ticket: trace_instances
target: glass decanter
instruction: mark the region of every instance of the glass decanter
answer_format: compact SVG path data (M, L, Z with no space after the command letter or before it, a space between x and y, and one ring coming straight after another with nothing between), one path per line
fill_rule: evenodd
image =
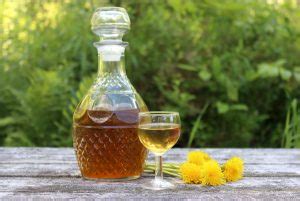
M113 180L138 178L142 174L144 162L148 152L140 142L138 136L138 112L149 111L142 99L133 87L126 75L124 63L124 53L127 43L122 41L122 37L130 28L130 22L129 17L125 9L114 7L103 7L96 10L91 20L93 32L100 37L100 41L94 44L98 51L99 63L98 75L94 83L74 112L73 121L73 141L77 159L80 170L83 177L89 179L108 179Z

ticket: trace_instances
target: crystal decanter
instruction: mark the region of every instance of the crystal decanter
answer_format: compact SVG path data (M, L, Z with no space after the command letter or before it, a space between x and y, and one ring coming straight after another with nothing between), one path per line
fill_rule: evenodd
M94 83L77 107L74 113L73 120L73 141L78 163L82 176L87 179L107 179L111 180L130 179L138 178L142 174L144 162L147 155L147 151L139 141L137 131L139 112L148 111L147 107L126 76L124 61L124 53L127 43L122 41L122 37L130 28L130 22L129 17L125 9L114 7L103 7L96 10L91 20L93 32L100 37L100 41L94 44L98 51L99 62L98 71L98 75Z

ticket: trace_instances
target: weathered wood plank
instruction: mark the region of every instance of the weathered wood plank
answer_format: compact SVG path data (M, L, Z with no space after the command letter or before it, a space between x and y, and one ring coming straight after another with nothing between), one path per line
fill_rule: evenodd
M1 193L0 191L0 199L5 200L103 200L126 200L124 199L133 200L198 200L227 200L231 201L252 200L291 200L295 201L299 200L300 193L298 192L287 190L283 192L281 191L248 191L241 190L241 191L234 190L230 191L212 190L207 189L206 191L198 191L196 194L195 191L162 191L156 192L138 193L134 194L130 191L120 193L116 192L94 193L63 193L59 192L55 193ZM141 190L138 192L146 192Z
M31 163L45 163L43 164L49 163L53 164L54 163L77 163L75 155L68 155L64 156L56 155L47 156L43 155L38 155L32 156L25 154L20 155L8 157L0 157L0 164ZM250 156L245 155L241 156L244 160L246 164L299 164L300 166L300 161L299 156L296 155L278 156L267 155L263 156ZM168 153L165 157L164 155L164 159L168 161L178 162L182 162L186 160L186 156L182 156ZM222 163L232 156L218 155L210 155L221 163ZM149 160L153 162L154 158L153 155L149 155Z
M300 164L300 149L278 149L280 150L274 149L214 149L202 149L207 152L218 161L222 162L231 157L236 155L242 157L245 161L246 164ZM72 148L12 148L6 149L0 148L0 164L2 163L6 164L11 163L76 163L74 152ZM165 157L168 161L184 161L189 150L190 149L173 149L167 153ZM150 153L150 159L153 160L153 157Z
M145 175L140 179L128 182L108 183L89 181L81 179L74 154L73 148L0 148L0 199L14 199L19 200L38 199L90 199L92 200L102 198L112 199L125 198L153 200L154 199L218 199L233 200L256 199L291 199L295 200L300 198L300 149L202 149L221 162L234 155L242 157L246 161L245 170L245 178L241 181L218 187L204 187L197 185L187 185L179 183L176 189L156 192L146 190L141 188L141 184L149 180L154 176ZM172 149L166 156L166 161L177 162L181 162L185 160L187 152L191 149ZM153 156L150 155L149 160L153 161Z
M219 154L220 152L226 154L236 153L237 154L243 154L245 153L249 155L253 155L268 154L272 153L274 155L300 154L300 149L295 149L261 148L204 148L199 150L203 150L211 154L215 153ZM74 153L73 148L62 148L42 147L44 148L38 147L20 147L16 148L12 147L0 147L0 155L3 154L12 154L19 153L17 154L27 153L32 155L37 154L49 154L66 155L70 154L72 155ZM184 154L192 150L198 150L200 149L191 148L193 149L185 148L173 148L172 151L174 153Z
M0 176L37 176L41 177L45 176L60 177L78 177L80 176L75 157L73 148L7 148L9 149L0 148ZM298 154L298 150L290 149L286 150L282 149L255 149L255 151L251 149L204 149L220 162L222 163L226 159L234 155L239 155L246 161L245 170L245 176L252 177L277 176L300 176L300 154ZM186 155L190 149L172 149L165 157L165 161L182 163L186 159ZM149 161L153 161L153 155L149 153Z
M0 176L31 176L42 177L46 176L57 177L79 177L80 173L76 163L62 164L64 163L53 164L47 163L49 164L34 163L36 164L25 164L19 163L21 164L0 164ZM290 177L294 176L295 177L300 177L300 165L290 164L277 164L273 165L261 164L257 164L253 165L249 164L245 166L245 176L250 177L262 177L275 176L282 177L286 176Z
M141 184L155 178L153 174L152 177L142 177L138 179L130 181L116 182L103 182L97 181L87 180L80 178L76 178L56 177L58 178L48 177L39 178L37 177L0 177L0 192L39 192L43 193L48 192L57 192L58 190L62 192L83 192L81 191L98 192L105 191L105 188L110 189L113 191L122 191L127 190L129 185L133 189L140 188ZM276 189L280 191L288 189L297 191L296 190L300 191L300 177L286 177L288 178L281 177L259 177L255 178L254 177L250 178L245 178L236 182L228 183L226 185L217 187L224 190L233 188L238 189L259 190L264 189L262 190ZM205 187L198 185L183 184L181 180L173 178L172 179L176 184L179 190L182 190L186 188L197 190L204 190L211 187Z
M246 178L238 182L230 183L223 186L215 187L204 187L200 185L189 185L178 183L176 189L166 190L153 192L153 191L142 189L140 185L153 178L142 178L137 180L125 182L103 182L89 181L78 178L22 178L18 177L14 178L6 177L0 177L0 198L29 199L29 198L42 199L73 199L77 198L86 199L112 198L151 199L188 199L224 199L231 200L254 199L296 199L300 197L300 178L283 178L279 177L261 178Z

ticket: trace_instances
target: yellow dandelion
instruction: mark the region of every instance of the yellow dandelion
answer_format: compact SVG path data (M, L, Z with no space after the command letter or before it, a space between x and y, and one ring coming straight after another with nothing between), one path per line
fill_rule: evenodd
M191 151L190 153L189 151L188 158L188 162L198 165L203 165L205 162L210 160L211 159L209 155L207 153L200 151Z
M201 167L192 163L186 162L185 161L180 167L179 171L181 175L182 179L184 182L189 184L194 183L192 184L197 184L201 183Z
M220 166L217 161L211 160L206 162L205 162L202 167L202 177L201 182L202 180L202 185L207 185L216 186L221 185L225 183L224 174L223 174Z
M243 160L241 158L237 157L233 157L226 162L223 167L225 179L228 181L236 181L242 178L243 177L243 173L244 169Z

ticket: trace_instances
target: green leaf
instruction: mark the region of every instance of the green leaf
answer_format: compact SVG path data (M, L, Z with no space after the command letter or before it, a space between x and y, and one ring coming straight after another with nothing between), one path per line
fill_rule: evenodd
M193 66L185 64L180 64L179 63L178 68L189 71L197 71L197 68Z
M7 118L1 118L0 121L0 127L3 127L11 125L15 123L15 122L14 118L10 117L5 117Z
M195 122L194 122L192 130L189 136L188 147L191 147L193 141L200 126L202 117L206 111L209 105L207 102L204 107L201 111Z
M277 66L270 64L263 63L258 66L258 75L261 77L277 77L279 74L279 68Z
M286 147L287 148L299 148L300 146L300 112L298 108L298 103L297 99L293 99L290 104L287 114L286 119L284 133L282 139L282 146Z
M283 68L280 68L280 75L282 79L286 81L290 79L292 77L292 73L290 71Z
M247 111L248 109L247 105L241 104L235 104L230 106L230 110L234 110Z
M224 114L228 112L229 110L229 105L226 103L218 101L216 104L217 110L219 114Z
M216 76L221 75L221 70L222 68L220 59L218 57L214 56L212 62L212 70L214 75Z
M25 133L21 131L16 131L18 132L13 132L8 134L5 139L4 141L4 145L7 146L19 146L21 144L23 146L34 146L34 145Z
M246 72L245 77L248 81L252 81L256 79L258 76L257 72L252 70L250 70Z
M300 82L300 67L295 67L294 69L294 73L293 74L295 78L296 81L299 82Z
M167 1L170 6L175 10L178 12L180 12L182 9L182 4L181 0L169 0Z
M226 83L227 95L230 100L237 101L238 99L238 88L234 86L234 84L230 81L228 79Z
M199 76L203 81L207 81L211 79L211 73L209 72L205 69L206 70L201 70L198 75L199 75Z
M286 64L286 60L284 59L280 59L274 63L277 67L283 67L284 64Z

